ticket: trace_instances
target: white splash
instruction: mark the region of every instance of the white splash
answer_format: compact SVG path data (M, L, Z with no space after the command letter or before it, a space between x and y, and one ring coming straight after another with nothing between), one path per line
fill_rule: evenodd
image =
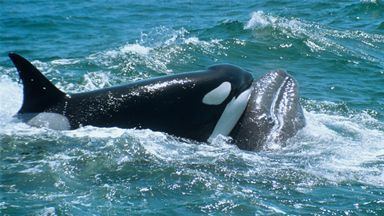
M381 123L368 115L363 113L353 116L348 117L310 112L305 113L307 125L299 134L294 141L300 140L296 145L288 146L286 150L292 151L293 154L303 157L303 164L307 163L306 172L328 180L337 183L345 181L356 181L368 184L379 185L384 186L384 172L383 167L379 165L384 163L384 131L368 126L373 124L380 125Z
M112 84L110 78L111 77L110 73L101 71L97 71L95 72L90 72L84 75L83 77L85 84L80 87L77 88L77 91L86 91L93 90L106 87L112 86Z
M129 129L128 130L119 128L99 128L91 126L86 126L75 130L65 131L62 132L65 136L81 138L83 137L102 138L117 138L123 136Z
M152 49L153 48L142 46L144 45L136 44L128 44L120 48L120 51L123 53L133 53L138 54L144 56L149 54Z
M265 27L273 25L277 22L278 18L273 16L266 16L264 12L262 11L256 11L258 12L253 12L251 18L247 23L245 26L245 29L252 29L258 27Z
M348 55L365 60L377 63L381 63L381 57L371 52L366 52L365 49L356 49L350 46L349 40L356 40L369 50L375 47L384 43L384 36L379 34L368 33L356 30L340 30L330 29L315 23L308 22L297 18L288 18L276 16L259 11L257 11L252 13L249 21L244 25L244 29L256 31L261 31L266 28L270 28L274 30L281 31L285 40L293 38L303 39L305 44L309 49L312 52L316 53L326 51L331 52L337 55L347 54Z
M4 76L0 76L0 102L1 100L0 107L0 125L7 122L11 120L12 116L17 113L18 110L21 106L23 94L22 91L22 86L19 84L13 81L7 76L3 75Z
M176 30L163 27L158 27L146 33L141 33L140 39L133 43L129 43L117 48L104 51L93 54L87 57L87 59L98 64L114 69L118 68L123 71L132 72L139 66L144 66L149 69L160 73L169 74L174 73L169 67L170 64L183 64L193 62L194 57L187 53L185 49L192 49L207 55L227 55L225 51L227 49L219 39L212 39L207 41L201 40L195 36L189 36L189 32L183 28Z
M70 65L79 63L81 61L78 59L56 59L58 60L53 60L52 59L51 64L56 65Z

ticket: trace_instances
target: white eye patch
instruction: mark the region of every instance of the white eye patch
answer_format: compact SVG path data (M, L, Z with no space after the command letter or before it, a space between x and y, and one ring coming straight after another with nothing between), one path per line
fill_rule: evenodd
M224 82L216 88L209 92L205 95L202 101L204 104L211 105L218 105L225 101L225 100L229 95L231 91L231 83L229 82Z
M237 98L232 98L232 99L227 105L223 112L214 129L211 135L208 140L208 142L210 142L220 134L224 136L228 136L231 131L239 120L241 116L245 110L247 106L252 90L251 88L250 88L240 94Z

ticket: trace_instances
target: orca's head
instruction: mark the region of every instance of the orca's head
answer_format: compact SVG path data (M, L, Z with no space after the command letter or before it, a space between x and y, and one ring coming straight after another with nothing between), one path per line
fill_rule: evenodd
M226 100L230 100L234 97L238 97L242 93L248 89L249 89L252 84L253 79L252 75L248 72L240 68L233 65L227 64L222 64L218 65L215 65L208 68L207 72L216 78L214 84L207 89L207 92L203 99L202 103L209 105L218 105Z
M223 65L215 65L208 68L206 73L213 78L205 77L212 81L205 90L206 90L201 102L208 106L225 106L208 140L210 142L219 135L228 136L240 118L247 106L248 101L251 94L251 87L253 80L252 75L238 67L228 64Z
M297 82L288 74L283 71L274 71L266 74L258 80L254 81L251 88L252 92L247 108L243 116L231 134L239 148L249 150L254 150L261 149L265 143L282 143L296 134L298 130L304 127L305 121L302 108L299 101L299 95Z

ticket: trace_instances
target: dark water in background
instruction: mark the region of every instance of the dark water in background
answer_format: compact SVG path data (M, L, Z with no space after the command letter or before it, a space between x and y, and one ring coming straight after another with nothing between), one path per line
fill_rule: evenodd
M384 215L384 3L380 1L238 1L201 2L197 1L147 1L143 2L129 1L5 1L0 2L0 215L110 215L133 214L137 215L204 214L262 215L267 214L314 214L337 215L361 214ZM270 144L268 151L256 152L242 151L228 143L225 138L219 139L212 144L196 143L149 130L87 127L72 131L63 132L30 127L12 118L21 105L22 92L16 71L7 57L8 51L15 51L27 57L51 80L64 91L77 92L115 85L144 78L201 69L216 63L233 63L253 72L255 78L275 68L285 69L295 77L299 84L308 125L287 143L286 147Z

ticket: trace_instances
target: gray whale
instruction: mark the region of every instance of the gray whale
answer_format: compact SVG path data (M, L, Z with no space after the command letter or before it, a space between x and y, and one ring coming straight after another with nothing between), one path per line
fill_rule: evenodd
M297 82L286 72L278 70L270 72L265 75L258 80L254 81L252 85L252 93L246 110L234 129L231 133L235 143L242 149L247 150L261 150L267 142L283 144L289 138L293 136L301 129L305 126L305 120L300 102Z

